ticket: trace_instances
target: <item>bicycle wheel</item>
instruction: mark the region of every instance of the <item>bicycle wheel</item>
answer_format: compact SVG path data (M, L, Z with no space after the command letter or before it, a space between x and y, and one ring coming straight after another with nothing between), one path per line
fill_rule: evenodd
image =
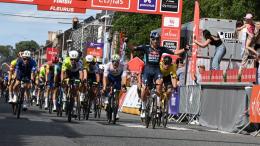
M77 115L79 122L81 119L81 107L80 100L78 98L77 105L77 109L76 107L77 111Z
M111 102L112 98L113 97L109 96L108 103L106 111L107 111L107 118L108 124L110 124L112 119L112 100Z
M98 118L97 117L98 110L97 99L94 99L93 101L94 107L94 118Z
M150 123L151 117L151 108L152 98L148 97L148 98L145 111L145 122L146 128L148 128Z
M24 94L24 90L23 92L21 88L20 91L21 89L20 94L18 97L17 106L16 110L17 108L17 113L16 111L17 115L17 119L21 118L20 117L22 107L24 96L23 98Z
M89 118L90 111L91 105L91 100L89 95L87 96L86 109L86 120L90 119Z
M67 110L68 110L68 122L71 122L72 116L73 112L72 114L73 111L74 99L70 97L72 97L70 94L69 98Z
M165 99L164 103L163 116L162 117L163 127L166 128L168 121L168 101L169 100Z
M155 129L155 127L157 120L157 99L153 98L152 107L152 112L151 116L152 124L152 128Z
M112 107L113 111L113 124L116 124L116 120L118 120L116 118L118 110L118 105L116 100L114 96L112 99L112 103L113 109Z
M99 119L101 116L102 104L102 100L100 96L98 98L98 104L97 115Z

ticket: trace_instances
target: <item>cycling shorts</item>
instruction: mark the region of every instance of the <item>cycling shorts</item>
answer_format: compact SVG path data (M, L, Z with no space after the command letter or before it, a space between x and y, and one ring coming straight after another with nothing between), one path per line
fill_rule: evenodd
M144 68L144 70L142 76L142 82L147 85L152 85L154 80L155 82L158 79L162 79L162 73L161 73L159 65L146 65Z
M114 89L119 90L121 89L121 79L122 81L121 75L118 76L114 76L110 74L108 74L108 78L109 84L108 85L110 86L114 86Z

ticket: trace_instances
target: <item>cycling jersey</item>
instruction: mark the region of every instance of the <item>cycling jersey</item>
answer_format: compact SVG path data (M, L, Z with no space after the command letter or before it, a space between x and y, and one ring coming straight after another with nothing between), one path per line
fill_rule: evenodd
M164 78L165 77L166 77L170 75L174 78L178 77L177 76L176 72L177 70L177 65L176 64L172 64L168 69L169 70L165 70L163 67L163 63L161 61L160 63L160 70Z
M152 85L154 80L161 79L163 75L162 74L160 70L159 64L161 57L163 53L174 54L172 51L164 47L159 47L156 49L151 48L151 46L149 45L143 45L136 48L135 47L135 51L142 51L144 54L144 60L145 64L143 73L142 74L142 80L144 84L148 85Z
M109 74L113 76L117 76L122 75L122 77L125 77L127 74L127 66L121 63L119 63L119 65L117 69L114 69L112 62L109 62L109 63L105 65L104 70L104 75L106 78Z
M72 72L77 72L82 70L83 66L81 61L76 62L76 63L73 67L70 59L70 57L66 57L63 62L62 67L62 71L68 71L68 70Z
M45 65L44 65L40 67L39 77L46 79L45 78L46 70Z
M24 63L23 59L18 58L20 59L17 60L16 69L17 80L22 80L24 78L30 79L31 77L31 73L36 71L36 66L37 66L35 61L34 60L30 58L28 61L29 61L27 65Z
M144 59L145 65L158 65L159 67L159 64L161 57L163 53L173 54L175 53L170 50L164 47L159 47L156 49L151 48L151 46L149 45L143 45L142 46L138 46L136 49L135 47L135 51L142 51L144 54Z

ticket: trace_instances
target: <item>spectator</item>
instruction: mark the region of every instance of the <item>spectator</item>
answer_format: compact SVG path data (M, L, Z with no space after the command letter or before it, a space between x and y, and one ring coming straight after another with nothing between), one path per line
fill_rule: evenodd
M258 54L253 47L255 44L255 26L253 20L253 15L249 13L244 17L244 18L246 22L242 27L239 27L238 26L237 31L241 31L242 35L241 41L242 43L242 49L241 47L242 53L242 65L240 71L241 73L241 69L244 68L253 68L254 66L254 58L257 58Z
M200 83L202 80L201 74L205 71L205 65L199 65L198 67L198 71L199 70L197 75L196 78L196 83Z
M204 30L203 33L203 35L206 40L204 43L199 42L196 40L195 39L194 43L203 48L207 47L210 43L210 45L214 45L216 47L214 57L213 55L213 59L211 67L212 70L219 70L220 68L220 63L222 59L226 53L226 48L223 43L219 37L220 36L216 36L212 35L211 34L208 30Z
M180 59L178 60L177 61L178 65L177 74L177 78L178 80L177 85L180 86L184 86L185 84L185 66L183 62L184 61Z

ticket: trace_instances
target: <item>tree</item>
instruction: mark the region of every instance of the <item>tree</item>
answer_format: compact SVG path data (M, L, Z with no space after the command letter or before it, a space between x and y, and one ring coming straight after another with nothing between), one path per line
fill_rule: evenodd
M260 17L260 11L256 11L259 9L260 5L260 1L254 0L199 0L201 12L201 18L210 18L229 19L238 20L243 18L246 14L247 13L251 13L255 16L254 19L259 21ZM193 17L194 5L195 0L189 1L191 0L183 0L183 11L182 22L185 23L191 21L193 21Z
M15 52L16 53L20 51L29 50L33 52L40 48L38 44L38 43L33 40L29 41L21 41L15 44L16 47Z
M149 35L152 30L156 29L161 27L161 16L159 15L152 15L144 14L130 13L116 12L113 21L113 32L117 31L118 32L123 32L129 38L129 42L128 43L132 45L136 45L145 44L149 43ZM129 51L128 49L126 53L128 57L130 55Z

